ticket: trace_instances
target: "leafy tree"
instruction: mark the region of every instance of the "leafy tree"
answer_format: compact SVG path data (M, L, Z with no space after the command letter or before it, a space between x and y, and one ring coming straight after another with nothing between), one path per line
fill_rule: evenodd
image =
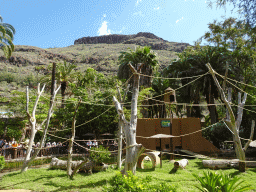
M195 48L189 47L185 49L182 53L178 54L180 60L174 60L164 71L164 76L175 77L187 77L192 76L201 75L209 71L208 70L205 65L205 64L209 62L217 72L224 75L225 69L225 63L228 58L228 52L224 49L220 47L210 47L212 46L200 47L198 44ZM204 76L201 81L196 81L192 84L190 84L180 90L177 94L178 102L191 103L199 104L201 95L205 96L207 104L214 104L214 100L218 99L219 97L218 91L216 85L215 85L211 75L210 74ZM187 116L197 117L201 117L200 107L191 107L187 106ZM208 108L210 113L211 119L212 124L216 123L218 119L216 108L215 106L209 106ZM179 82L183 85L189 83L192 79L183 79ZM175 88L179 87L174 83L170 87Z
M146 75L152 76L153 72L153 70L156 66L158 62L156 59L156 54L152 52L150 47L146 46L141 48L141 47L136 48L134 52L131 48L128 48L129 52L119 52L121 53L118 59L120 63L120 65L118 71L118 78L121 79L127 79L133 74L130 70L128 65L129 63L137 69L138 62L139 63L144 63L143 68L142 66L141 73L142 73ZM140 85L147 87L151 87L151 77L141 76Z
M116 94L116 88L117 78L113 76L105 76L101 73L99 73L95 70L89 67L83 74L79 74L77 81L69 84L71 91L73 94L74 98L70 98L66 100L65 108L61 108L56 111L56 117L52 121L52 126L60 130L63 129L67 129L71 127L72 112L74 111L74 102L78 102L76 98L79 96L83 99L76 117L76 134L82 138L82 134L95 132L97 137L101 134L107 132L113 133L116 131L117 127L118 118L114 107L110 108L111 107L107 105L112 105L112 95ZM57 132L58 136L65 136L71 133L69 129L65 131ZM88 123L84 123L100 115L102 115L94 120ZM102 113L108 109L110 110L103 114ZM85 124L81 126L81 124Z
M232 2L234 6L234 8L238 5L240 9L240 13L245 16L246 20L246 23L252 28L253 26L255 30L256 28L255 29L256 15L256 1L254 0L239 0L237 3L237 0L217 0L216 2L218 7L225 7L227 2ZM209 2L208 6L212 8L212 1L209 1Z
M214 22L209 24L210 33L208 32L197 42L195 48L189 47L178 55L180 60L174 62L164 70L165 76L182 77L202 74L208 71L205 64L209 62L218 73L224 75L225 71L226 61L229 65L229 76L237 79L246 83L250 82L255 74L254 64L255 62L255 51L253 48L254 44L253 42L254 36L252 32L247 30L245 25L242 21L236 22L235 18L229 18L224 21L225 22L219 23ZM214 100L219 99L217 88L210 74L203 77L203 82L196 82L180 91L181 97L187 103L198 103L198 99L200 99L200 94L204 95L208 104L214 104ZM216 106L209 106L210 115L212 124L218 121ZM204 37L209 43L214 43L215 47L210 46L200 47L199 44ZM181 80L182 85L189 83L190 79ZM196 116L198 117L199 112L196 112ZM187 112L193 116L191 111ZM169 75L170 72L173 75Z
M78 74L75 70L77 66L75 64L67 62L64 59L64 61L62 64L61 62L56 64L56 76L57 84L61 84L62 105L63 108L65 99L66 91L67 88L69 83L71 83L77 78ZM49 65L49 73L41 79L42 81L48 84L48 87L50 87L51 83L52 73L51 75L52 67L53 66Z
M200 37L207 40L208 42L213 43L218 47L222 47L228 50L231 50L230 54L229 63L229 71L234 75L230 77L236 77L236 79L245 83L249 83L255 75L255 68L253 64L256 58L255 51L255 47L256 43L255 39L256 35L250 30L246 26L245 21L237 21L237 19L231 17L222 22L216 22L216 20L212 23L208 24L209 26L210 32L206 32L204 36Z
M153 89L152 93L152 97L154 97L154 99L150 99L148 100L148 104L153 106L148 107L148 118L166 118L167 114L166 113L166 108L164 104L163 106L163 102L158 102L160 101L164 101L164 95L161 94L163 94L165 91L169 86L169 80L158 78L154 78L152 84L152 89ZM161 77L161 75L159 72L155 72L155 77ZM156 104L161 104L159 105L154 105ZM160 95L161 95L163 96L157 96Z
M15 28L11 25L7 23L3 23L3 19L0 14L0 49L2 49L6 58L9 58L14 50L14 45L12 41L13 41L13 34L15 34Z

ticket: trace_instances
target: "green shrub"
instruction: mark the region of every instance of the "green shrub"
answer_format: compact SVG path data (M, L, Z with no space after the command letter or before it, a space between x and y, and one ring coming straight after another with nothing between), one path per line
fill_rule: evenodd
M92 147L90 151L90 159L94 161L97 165L104 162L105 161L107 161L110 157L111 154L106 147L105 149L101 144L98 148L96 147Z
M4 156L0 156L0 170L2 170L3 169L5 165L5 161Z
M241 179L236 177L232 178L231 177L230 175L220 174L212 172L203 172L204 176L205 177L199 177L198 175L194 174L192 175L197 178L201 185L201 187L195 186L196 187L201 191L204 192L240 192L245 191L251 189L249 185L242 187L238 188L243 181L238 181Z
M148 176L145 178L140 178L132 174L133 173L129 171L128 174L128 176L123 175L119 172L117 172L117 175L113 177L110 181L110 187L105 187L105 191L110 192L156 192L164 191L173 192L171 191L176 192L175 187L167 185L166 183L162 183L153 185L149 185L149 183L152 179L152 177Z

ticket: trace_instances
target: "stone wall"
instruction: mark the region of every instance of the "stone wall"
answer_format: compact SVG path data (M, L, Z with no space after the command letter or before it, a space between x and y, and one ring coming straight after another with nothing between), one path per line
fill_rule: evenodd
M156 39L167 42L161 38L158 37L151 33L141 32L138 33L133 35L120 35L116 34L100 36L92 37L85 37L75 40L74 44L96 44L101 43L112 44L123 43L123 42L133 38L140 37L144 37L154 39Z

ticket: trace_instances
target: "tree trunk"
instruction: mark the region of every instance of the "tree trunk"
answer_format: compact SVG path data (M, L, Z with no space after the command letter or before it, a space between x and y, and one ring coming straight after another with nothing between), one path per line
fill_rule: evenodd
M26 171L29 165L37 156L41 149L44 145L48 128L50 121L51 116L53 113L52 111L54 103L55 97L57 93L60 88L60 85L55 91L55 87L56 83L54 83L53 86L53 90L54 90L53 94L51 98L50 105L48 112L47 119L45 119L39 128L41 128L41 127L44 123L46 120L45 130L44 128L43 134L41 138L39 147L35 149L35 151L32 157L27 161L26 166L27 166Z
M136 166L138 158L138 156L142 147L142 145L140 146L137 145L136 140L136 136L137 116L137 103L139 92L139 82L140 76L138 75L134 75L134 82L132 98L131 105L131 117L130 122L128 127L127 125L125 131L127 147L126 151L126 155L125 172L130 171L135 175L136 171ZM134 71L135 73L135 69L133 67Z
M61 107L64 108L65 96L65 92L67 84L67 83L68 82L64 81L62 82L61 83L61 88L62 102Z
M31 151L32 153L32 148L34 140L35 135L37 131L35 128L35 125L32 125L31 133L29 142L27 150L26 155L22 168L21 173L24 172L26 172L28 168L28 165L30 161Z
M118 146L118 155L117 164L119 165L117 165L119 169L121 169L122 161L122 137L123 139L122 135L123 133L122 129L123 130L122 126L123 126L121 122L121 119L119 118L118 126L119 128L118 137L119 135Z
M126 140L126 146L127 146L126 150L125 167L123 171L122 172L123 174L127 174L127 171L131 171L134 175L136 172L136 166L139 155L144 151L144 147L140 144L136 144L136 136L137 116L137 104L139 89L139 75L137 75L137 71L133 68L133 66L129 64L130 67L134 75L134 82L132 98L131 107L131 118L129 124L127 121L124 116L124 114L120 104L116 99L117 98L113 97L113 100L116 106L116 107L118 114L122 121L124 125L124 129ZM140 71L140 68L137 70Z
M40 92L40 82L38 85L37 97L33 108L32 115L32 117L29 113L28 107L27 108L27 115L29 119L29 121L31 125L31 131L30 138L26 155L21 171L21 173L27 171L28 167L28 163L30 162L30 157L32 149L32 147L34 140L35 135L37 131L36 128L36 121L35 114L36 110L40 97L44 90L45 86L44 84ZM28 94L28 85L27 87L27 96ZM28 99L27 102L28 103ZM26 105L28 106L28 104Z
M73 142L75 138L75 126L76 120L75 120L78 109L79 106L81 102L81 98L80 97L79 103L78 103L76 108L75 111L72 122L72 136L69 141L68 155L67 170L67 174L69 178L71 178L72 172L71 168L72 154L73 146Z
M234 159L230 160L202 160L202 163L204 167L215 169L230 168L239 168L239 159ZM248 167L256 167L256 162L247 162L246 165Z
M117 165L119 169L121 169L122 161L122 147L123 131L123 123L120 117L119 116L118 129L118 135L119 139L118 142L118 150ZM123 96L123 98L122 98L120 90L118 86L117 87L119 98L122 103L126 102L125 101L126 96L130 87L130 84L128 84ZM123 107L121 104L121 108L123 111Z
M210 111L211 124L215 124L217 122L216 107L215 105L211 105L210 107L209 105L209 110L210 108L209 113ZM212 85L210 85L209 90L209 104L215 104L214 97L212 93L212 87L213 89Z
M238 96L238 106L237 113L236 126L238 134L239 134L241 124L242 120L243 112L243 108L245 104L247 97L247 93L244 93L244 96L242 102L241 99L241 94L239 91Z
M221 97L227 108L228 109L231 121L232 122L228 121L225 122L230 129L233 133L233 140L235 145L236 157L241 161L239 164L239 169L241 172L245 172L245 162L242 161L245 161L245 153L242 148L241 141L240 141L236 127L236 124L235 117L229 102L227 100L223 90L222 89L215 75L215 71L214 71L209 63L205 64L208 68L210 73L211 73L216 85L217 86L220 93Z

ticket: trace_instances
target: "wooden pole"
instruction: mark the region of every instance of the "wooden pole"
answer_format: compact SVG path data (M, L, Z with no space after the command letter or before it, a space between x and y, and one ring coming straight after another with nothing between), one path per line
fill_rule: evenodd
M215 82L216 86L217 86L222 99L226 106L228 110L230 117L231 121L226 121L226 123L230 129L231 129L234 134L233 135L233 140L235 144L235 148L236 156L240 161L239 162L239 171L241 172L245 172L245 165L246 167L244 160L245 162L245 154L242 148L241 141L240 141L236 127L236 122L234 114L230 104L227 100L223 90L220 85L215 75L215 71L212 68L209 62L206 65L208 68Z
M118 128L119 128L118 137L119 137L118 144L118 150L117 165L119 169L121 169L122 161L122 147L123 131L123 123L121 119L121 117L119 117ZM118 94L120 102L123 103L125 102L125 99L130 86L130 84L128 84L122 99L121 94L119 87L117 85ZM123 111L123 106L121 103L121 108Z
M56 68L56 64L57 63L53 62L52 69L52 75L51 90L51 95L52 97L55 89L54 85L55 87L55 78ZM50 105L51 107L52 100L50 101Z
M30 87L26 86L26 112L28 112L29 108L28 109L29 105L29 88Z
M74 115L72 121L72 135L70 139L69 140L68 154L67 169L67 174L70 179L72 178L72 170L71 166L72 156L73 148L73 144L75 137L75 129L76 117L78 109L79 106L82 100L80 99L82 98L80 98L75 110Z
M161 150L162 152L161 141L161 137L160 139L160 168L162 168L162 155Z

